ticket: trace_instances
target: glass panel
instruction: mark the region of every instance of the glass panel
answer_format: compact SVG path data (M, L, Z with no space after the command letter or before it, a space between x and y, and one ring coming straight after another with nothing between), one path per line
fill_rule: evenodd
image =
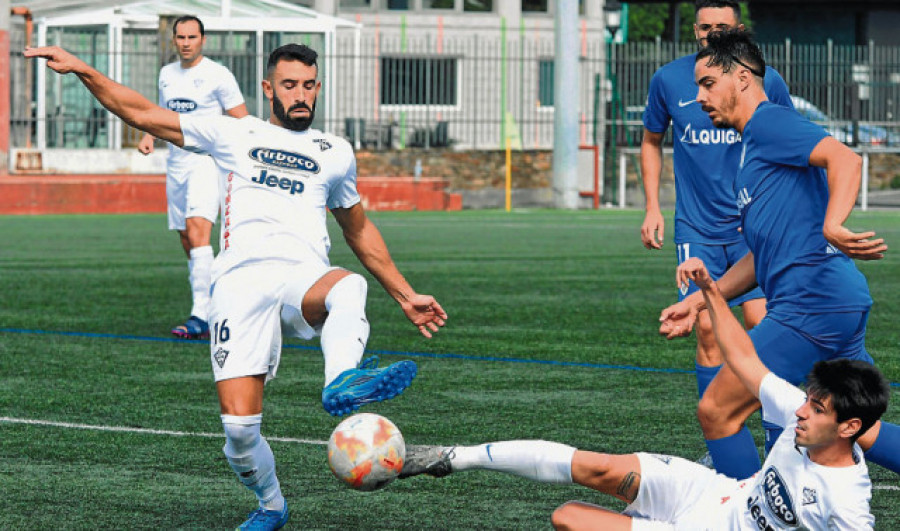
M455 0L422 0L422 5L423 9L455 9Z
M383 77L380 93L381 103L387 105L456 105L457 63L456 58L426 58L382 57L381 66Z
M159 45L159 31L148 30L124 29L123 34L123 45L122 76L123 84L139 92L153 102L158 103L158 89L157 85L159 71L162 65L162 50ZM98 136L93 147L106 147L107 122L105 114L95 111L95 116L91 124L91 133ZM123 148L136 147L144 133L123 123L122 136L122 142Z
M493 0L464 0L464 11L471 12L493 12Z
M340 0L340 9L348 9L371 8L371 0Z
M538 97L540 106L545 107L550 107L554 105L554 60L540 60L538 67Z
M96 144L99 140L99 135L91 135L92 117L105 111L94 111L103 108L75 76L61 76L53 75L48 78L46 95L47 99L47 147L81 148L89 146L92 139ZM107 26L91 26L87 27L76 27L56 28L48 32L48 43L60 45L104 74L108 74L109 50L108 52Z
M522 12L548 12L548 0L522 0L521 8Z
M387 0L387 10L409 10L409 0Z

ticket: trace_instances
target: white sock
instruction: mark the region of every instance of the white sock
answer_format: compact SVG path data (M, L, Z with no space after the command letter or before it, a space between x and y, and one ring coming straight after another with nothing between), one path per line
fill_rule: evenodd
M338 281L327 294L324 304L329 313L322 327L320 340L325 364L325 385L327 385L345 370L355 368L361 359L369 336L370 329L365 312L367 289L367 282L361 275L351 274Z
M189 279L191 286L193 301L193 306L190 314L206 321L208 321L208 317L210 297L211 269L214 258L213 250L211 246L192 248L190 251L189 270Z
M226 438L226 442L223 451L229 463L241 482L256 495L262 508L269 510L282 511L285 503L276 474L274 456L268 443L260 434L261 414L248 416L221 415Z
M476 446L459 446L453 449L454 456L450 458L453 471L460 471L470 469L483 469L503 472L546 483L572 484L571 467L576 448L555 442L536 440L518 440L488 443Z

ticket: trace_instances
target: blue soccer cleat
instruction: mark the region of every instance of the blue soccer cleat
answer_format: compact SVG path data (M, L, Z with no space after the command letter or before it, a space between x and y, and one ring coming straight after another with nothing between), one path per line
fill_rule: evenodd
M325 410L330 414L336 416L346 415L357 409L364 404L388 400L402 393L411 383L417 372L417 367L414 362L407 360L394 363L382 369L377 368L378 356L373 356L363 361L356 369L349 369L343 372L322 390L322 403Z
M171 333L176 336L183 339L209 339L209 328L207 322L195 316L191 316L184 324L177 326L171 330Z
M270 531L280 529L286 524L289 518L289 511L286 503L282 511L268 510L259 508L248 514L248 519L235 530L249 530Z

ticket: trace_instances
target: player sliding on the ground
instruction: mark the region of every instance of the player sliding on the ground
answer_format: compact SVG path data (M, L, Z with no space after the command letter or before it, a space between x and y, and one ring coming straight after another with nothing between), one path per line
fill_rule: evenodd
M74 73L105 107L131 125L175 145L212 155L224 179L222 245L213 267L210 317L211 357L226 438L224 453L241 482L256 494L260 505L240 528L279 529L288 521L288 509L276 478L274 456L260 430L265 382L274 377L280 360L282 333L307 340L320 335L325 365L325 384L321 404L330 414L344 414L366 403L389 399L404 391L416 374L416 365L407 359L378 370L370 358L358 366L370 332L365 310L367 283L363 276L329 265L330 242L326 226L326 207L334 215L350 248L399 305L409 320L427 337L444 325L447 314L432 296L416 293L397 269L379 232L364 213L356 187L356 165L352 149L346 140L310 128L322 83L317 78L317 53L304 45L286 44L271 53L262 90L270 101L271 118L268 122L249 116L239 120L228 116L194 117L158 107L136 92L113 81L59 47L26 49L25 56L46 58L48 67L62 74Z
M566 445L547 441L505 441L467 447L409 446L401 479L421 474L443 477L453 472L476 469L500 471L543 482L576 483L608 494L631 504L621 513L583 502L568 502L552 514L552 523L557 529L650 530L838 529L849 530L872 529L875 521L870 512L871 483L857 438L875 423L886 410L890 394L889 384L874 366L863 361L842 359L817 362L808 376L806 393L770 372L759 359L751 341L699 259L690 259L679 268L680 281L692 280L703 293L725 361L751 393L762 401L765 419L785 428L758 473L744 480L732 479L682 458L644 453L613 455L580 450Z

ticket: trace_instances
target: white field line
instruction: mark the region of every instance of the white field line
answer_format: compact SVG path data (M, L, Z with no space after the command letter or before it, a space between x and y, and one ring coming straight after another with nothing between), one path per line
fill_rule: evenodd
M224 438L224 433L189 432L120 426L114 426L94 425L75 423L6 417L0 417L0 422L44 426L73 429L126 433L133 433L182 437ZM266 436L267 440L271 441L317 445L326 445L328 441L283 437L272 437Z
M189 432L117 426L90 425L86 424L6 417L0 417L0 422L74 429L126 433L133 433L182 437L222 438L223 433ZM266 436L267 440L271 441L317 445L326 445L328 441L282 437L272 437ZM874 485L873 490L885 490L900 491L900 486L892 485Z

